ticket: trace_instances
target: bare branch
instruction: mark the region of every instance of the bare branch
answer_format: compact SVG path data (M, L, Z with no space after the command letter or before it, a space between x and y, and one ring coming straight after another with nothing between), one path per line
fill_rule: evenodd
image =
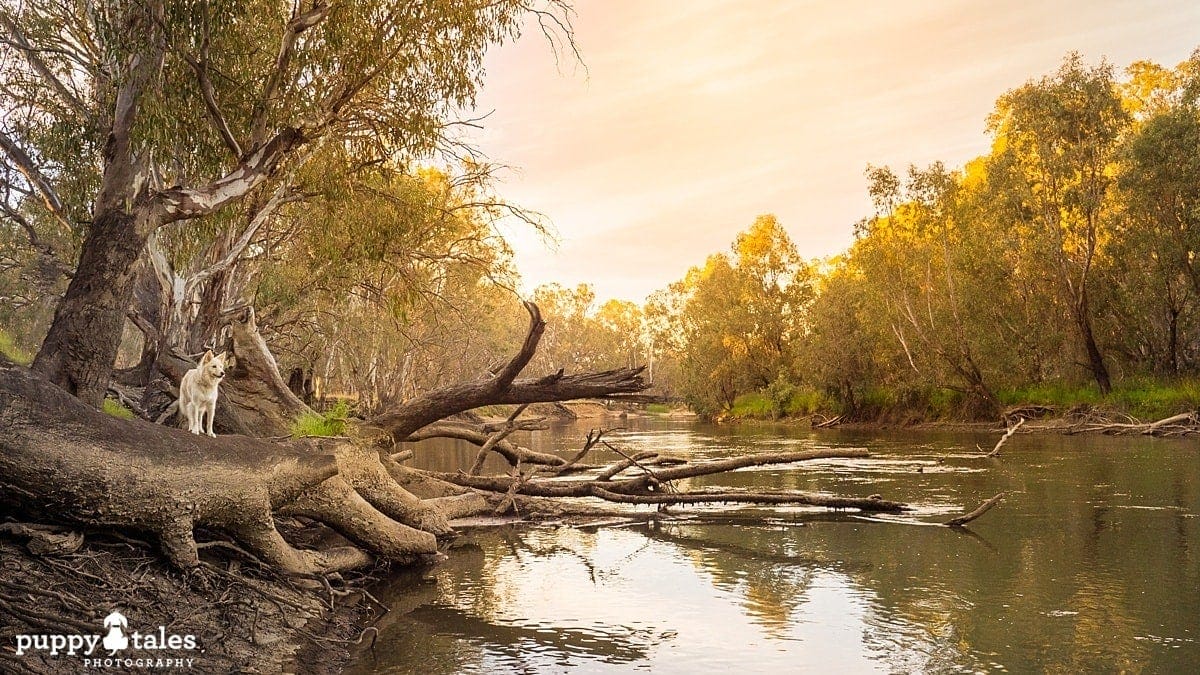
M185 295L204 281L229 267L236 262L262 226L273 216L280 206L303 199L303 195L295 194L288 194L287 185L280 185L267 203L257 211L246 228L224 257L209 267L189 277L186 282Z
M956 528L961 527L978 518L988 511L1006 496L1006 492L1002 492L987 500L974 510L968 513L950 520L945 523L947 526Z
M297 2L291 18L285 26L281 36L279 48L274 65L258 102L255 107L252 124L252 139L255 145L259 144L266 138L267 118L270 105L277 93L290 62L296 42L303 32L321 23L328 15L331 9L331 4L320 0L314 0L312 9L305 12L301 12L301 4Z
M245 195L254 188L273 177L282 161L295 149L311 140L300 128L285 128L277 133L271 140L253 150L233 171L205 186L194 188L177 187L161 192L157 196L158 206L163 210L163 223L203 216L214 212L226 204Z
M240 145L234 136L225 117L221 111L216 99L215 89L208 75L208 49L209 41L206 33L202 46L199 60L187 53L182 54L184 60L193 70L196 75L203 101L213 123L225 144L237 159L241 159L243 153Z
M496 390L501 390L508 387L534 356L541 337L545 329L545 323L542 318L538 306L532 302L524 301L523 305L530 315L530 325L524 341L520 350L506 366L498 372L492 382L492 387Z
M64 102L77 113L86 118L91 117L91 112L75 94L59 79L39 55L39 51L30 44L11 17L7 12L0 11L0 24L9 34L11 39L8 43L22 52L33 69L61 98Z
M56 191L27 152L6 133L0 130L0 147L15 166L37 191L49 211L69 227L69 220L62 202Z

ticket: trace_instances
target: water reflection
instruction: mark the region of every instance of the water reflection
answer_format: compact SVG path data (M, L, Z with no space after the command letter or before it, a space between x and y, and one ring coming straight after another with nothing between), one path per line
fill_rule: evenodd
M701 484L817 490L862 496L876 492L917 505L914 513L884 518L801 509L684 510L701 518L591 531L552 527L480 532L465 537L429 580L401 576L381 590L393 611L381 620L377 652L360 654L357 672L628 672L714 672L734 668L759 672L1193 672L1200 659L1200 563L1195 542L1200 530L1200 477L1193 444L1134 439L1017 436L1008 443L1003 460L978 460L963 450L989 444L990 435L940 434L801 433L784 427L735 429L630 420L636 427L621 434L618 442L633 450L650 449L700 457L788 447L869 447L879 459L826 462L801 470L777 467L696 481ZM1001 490L1011 491L1007 502L965 532L923 525L968 507ZM522 439L540 451L572 452L587 428L571 427ZM473 459L474 449L443 446L418 454L418 461L450 468Z

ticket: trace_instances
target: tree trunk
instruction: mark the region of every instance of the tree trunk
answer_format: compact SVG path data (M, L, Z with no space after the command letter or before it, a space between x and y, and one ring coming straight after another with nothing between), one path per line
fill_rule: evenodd
M280 375L274 358L257 328L253 310L247 307L231 323L231 336L229 348L234 361L219 389L218 409L215 418L215 428L222 433L230 433L262 438L288 436L294 421L300 416L313 413L288 387ZM167 352L159 358L158 369L177 387L184 374L196 365L178 352ZM162 401L156 409L166 408Z
M223 436L215 439L141 421L122 421L94 410L33 372L0 359L0 506L13 513L96 527L132 528L156 535L170 561L185 569L199 563L192 528L203 526L227 532L265 562L290 573L309 574L357 567L372 561L371 553L402 562L412 562L417 555L436 553L436 537L450 531L438 502L424 503L399 486L376 452L362 450L337 439L304 439L279 444L241 436ZM273 512L314 517L367 549L344 547L321 551L299 551L283 540L274 525Z
M1081 289L1080 296L1076 304L1076 322L1087 353L1090 370L1102 394L1107 396L1111 391L1111 380L1101 352L1096 342L1091 324L1089 305L1086 289Z
M56 310L54 320L32 366L54 383L92 407L100 407L109 385L136 274L136 263L147 238L139 233L138 215L114 210L101 212L88 230L79 264L64 296Z

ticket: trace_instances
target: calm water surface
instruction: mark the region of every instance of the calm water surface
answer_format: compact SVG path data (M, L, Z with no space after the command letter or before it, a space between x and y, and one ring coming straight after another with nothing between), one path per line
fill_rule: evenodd
M401 574L376 592L393 610L379 621L380 636L374 651L358 653L353 672L434 673L480 672L831 673L906 672L1200 672L1200 443L1154 439L1017 435L997 460L974 459L976 443L990 449L997 434L817 431L778 427L715 427L688 421L630 419L612 440L630 450L654 449L701 459L757 451L835 447L868 448L874 457L745 470L703 480L703 484L798 489L862 496L876 493L915 505L915 512L882 518L804 508L686 508L680 520L587 530L549 526L480 531L461 537L445 563L421 575ZM475 450L462 444L418 445L417 465L449 471L470 463ZM538 449L568 452L579 447L589 425L579 423L520 439ZM1003 490L1009 499L962 532L933 526Z

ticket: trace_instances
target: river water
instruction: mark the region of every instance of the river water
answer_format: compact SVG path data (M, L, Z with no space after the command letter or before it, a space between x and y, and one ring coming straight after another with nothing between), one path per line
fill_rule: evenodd
M583 530L549 525L476 531L456 541L445 563L422 573L400 574L375 592L392 610L380 620L376 647L357 653L352 672L433 673L490 672L819 673L920 672L1200 672L1200 446L1195 440L1045 435L1014 435L997 459L979 459L976 444L990 450L998 433L814 431L783 426L712 426L690 421L638 418L607 438L628 451L653 449L703 460L748 452L829 447L868 448L873 457L760 468L704 479L702 484L797 489L860 496L878 494L916 506L910 514L881 517L808 508L687 507L680 520ZM452 443L418 445L416 465L447 471L470 464L475 449ZM581 446L588 424L573 424L519 439L537 449L568 452ZM1004 490L1009 498L963 531L933 526Z

